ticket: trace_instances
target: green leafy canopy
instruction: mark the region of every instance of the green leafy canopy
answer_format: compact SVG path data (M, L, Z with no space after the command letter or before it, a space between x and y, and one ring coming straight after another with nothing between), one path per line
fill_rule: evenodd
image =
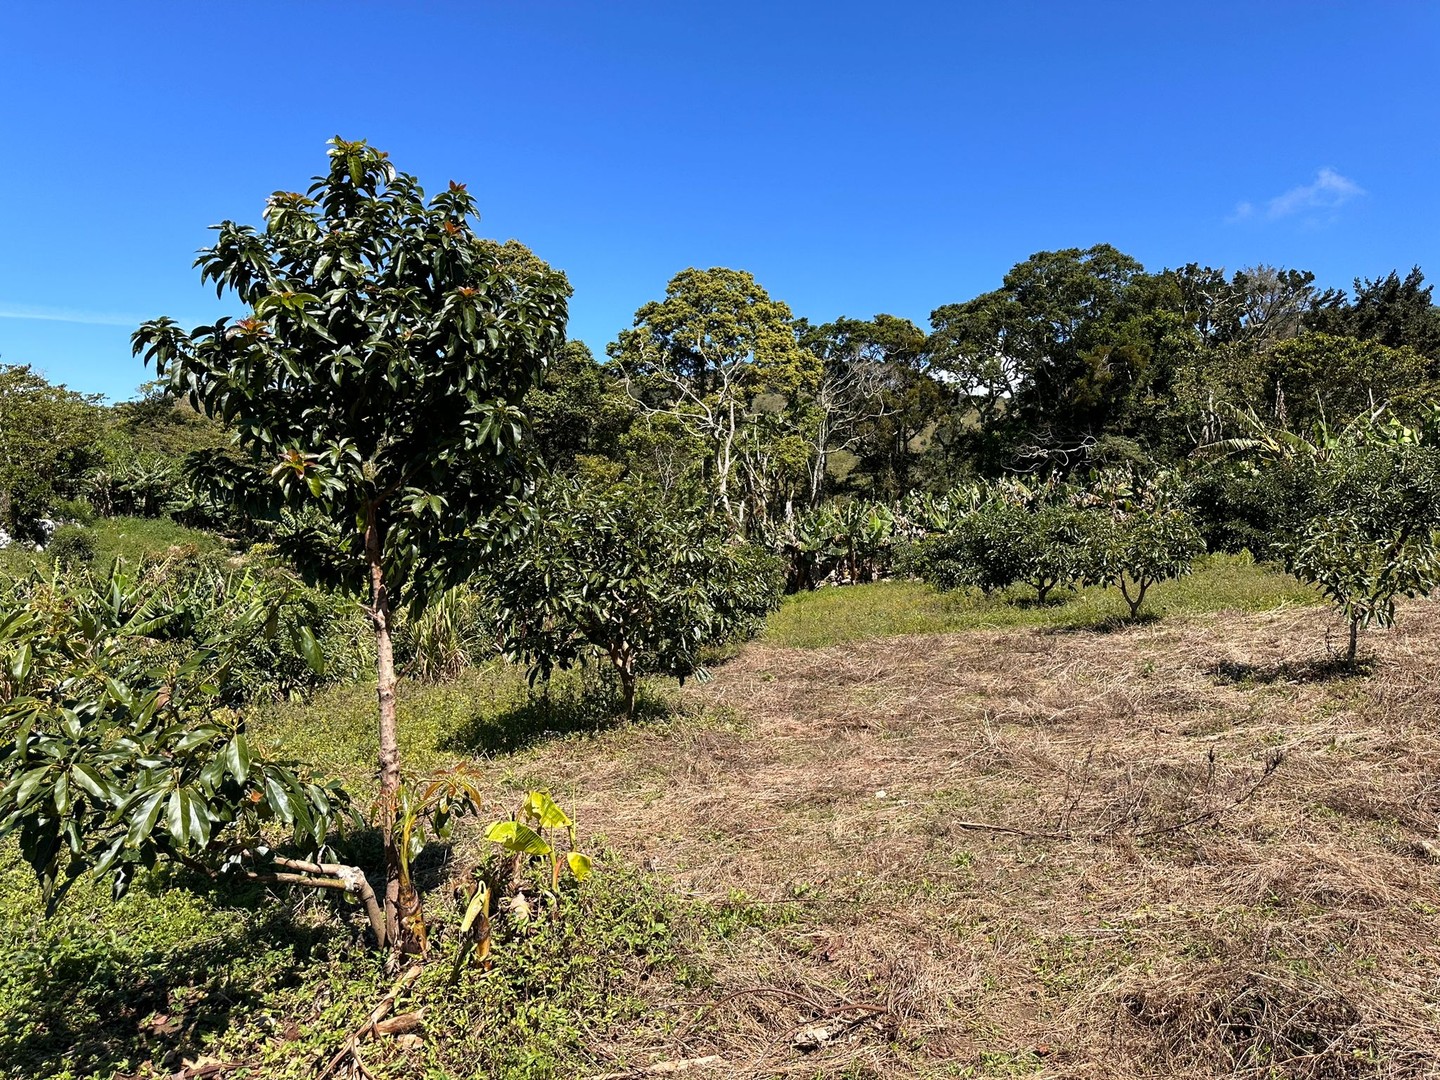
M133 335L133 348L198 409L233 426L244 461L214 457L200 475L240 500L309 505L338 534L342 576L354 585L363 530L371 516L382 538L386 578L396 583L421 573L420 593L463 575L467 546L456 542L466 523L493 509L523 479L524 416L518 405L563 344L570 288L564 277L521 248L482 240L472 229L476 206L463 185L454 183L427 201L415 178L395 169L380 150L335 138L330 145L330 169L304 193L276 191L267 202L264 230L226 220L216 227L217 241L196 258L203 280L235 295L251 313L186 332L167 317L146 323Z

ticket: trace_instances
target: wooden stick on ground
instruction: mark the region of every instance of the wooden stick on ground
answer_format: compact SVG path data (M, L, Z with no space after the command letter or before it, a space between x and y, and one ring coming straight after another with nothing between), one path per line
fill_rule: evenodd
M423 970L423 966L415 962L401 974L392 988L377 1004L363 1025L348 1037L345 1043L318 1075L317 1080L325 1080L335 1074L348 1060L353 1062L362 1074L369 1074L358 1058L357 1048L360 1042L374 1034L377 1027L393 1009L400 995L417 981Z

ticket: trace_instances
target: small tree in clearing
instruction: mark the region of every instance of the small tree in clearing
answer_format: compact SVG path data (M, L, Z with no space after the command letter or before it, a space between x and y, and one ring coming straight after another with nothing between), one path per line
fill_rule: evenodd
M1221 449L1256 452L1266 468L1280 472L1287 481L1276 488L1291 493L1294 504L1280 508L1282 530L1273 550L1290 574L1316 587L1339 608L1348 629L1346 661L1355 662L1360 629L1394 625L1398 598L1427 595L1440 585L1440 410L1435 409L1413 428L1375 412L1333 432L1321 425L1311 437L1269 429L1253 414L1241 416L1249 434L1217 445Z
M394 828L401 792L391 615L398 595L415 605L471 572L474 545L464 537L468 524L488 513L523 479L521 399L563 344L569 287L563 276L517 247L483 241L471 229L476 204L459 183L427 200L414 177L396 171L380 150L332 139L329 171L303 193L276 192L267 203L265 231L227 221L216 227L219 238L196 259L203 280L234 293L250 313L187 333L168 318L145 323L133 336L134 348L200 410L233 426L244 464L217 463L206 478L243 498L304 505L335 534L342 563L332 568L337 580L365 588L377 646L380 818L386 865L385 911L388 941L411 950L420 947L420 901L405 881L405 859Z
M1205 552L1204 541L1191 516L1160 492L1141 505L1128 509L1118 509L1108 515L1102 510L1092 510L1093 527L1086 530L1092 565L1087 575L1117 585L1128 606L1131 619L1138 617L1150 588L1158 582L1190 573L1194 560Z
M498 604L497 621L502 646L511 657L532 664L532 677L547 679L553 669L569 667L596 653L606 658L618 676L625 715L633 715L638 677L647 673L682 678L701 673L703 649L756 631L779 602L781 575L780 560L751 545L735 541L726 522L699 512L666 508L639 489L627 485L596 491L570 481L554 480L541 491L536 514L513 542L498 546L485 585Z

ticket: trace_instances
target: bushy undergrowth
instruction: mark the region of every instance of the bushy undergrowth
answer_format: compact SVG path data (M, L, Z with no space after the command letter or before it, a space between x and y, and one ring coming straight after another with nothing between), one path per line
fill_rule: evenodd
M254 1076L304 1077L334 1051L389 985L381 957L357 943L352 929L327 908L282 902L257 891L227 898L168 889L160 875L118 903L77 891L55 917L45 921L28 901L31 883L8 849L0 849L0 926L14 946L0 971L0 1075L36 1079L171 1073L198 1059L249 1063ZM704 986L708 976L696 950L703 938L721 934L720 918L703 906L684 906L651 879L602 857L602 870L580 889L563 890L554 915L542 914L523 927L500 920L490 970L471 968L454 987L447 984L458 908L448 902L434 912L436 956L413 995L426 1004L426 1044L410 1051L390 1040L370 1045L364 1059L377 1077L533 1078L573 1076L584 1070L596 1035L631 1036L644 1027L665 1033L678 1019L646 1011L650 984Z

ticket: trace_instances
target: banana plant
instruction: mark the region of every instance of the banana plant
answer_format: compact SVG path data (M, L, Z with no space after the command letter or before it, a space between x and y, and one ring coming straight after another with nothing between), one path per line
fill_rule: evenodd
M577 883L586 880L593 871L592 858L578 850L575 824L546 791L529 790L510 818L491 825L484 836L510 855L509 880L517 892L510 904L511 913L530 910L523 898L523 883L517 871L526 860L547 865L549 888L546 894L553 903L558 896L562 875L568 873ZM475 961L488 967L492 946L492 917L496 885L480 876L468 878L461 886L460 893L467 903L458 929L459 945L451 975L452 983L458 980L473 956ZM556 833L564 833L567 847L562 852L557 842Z

